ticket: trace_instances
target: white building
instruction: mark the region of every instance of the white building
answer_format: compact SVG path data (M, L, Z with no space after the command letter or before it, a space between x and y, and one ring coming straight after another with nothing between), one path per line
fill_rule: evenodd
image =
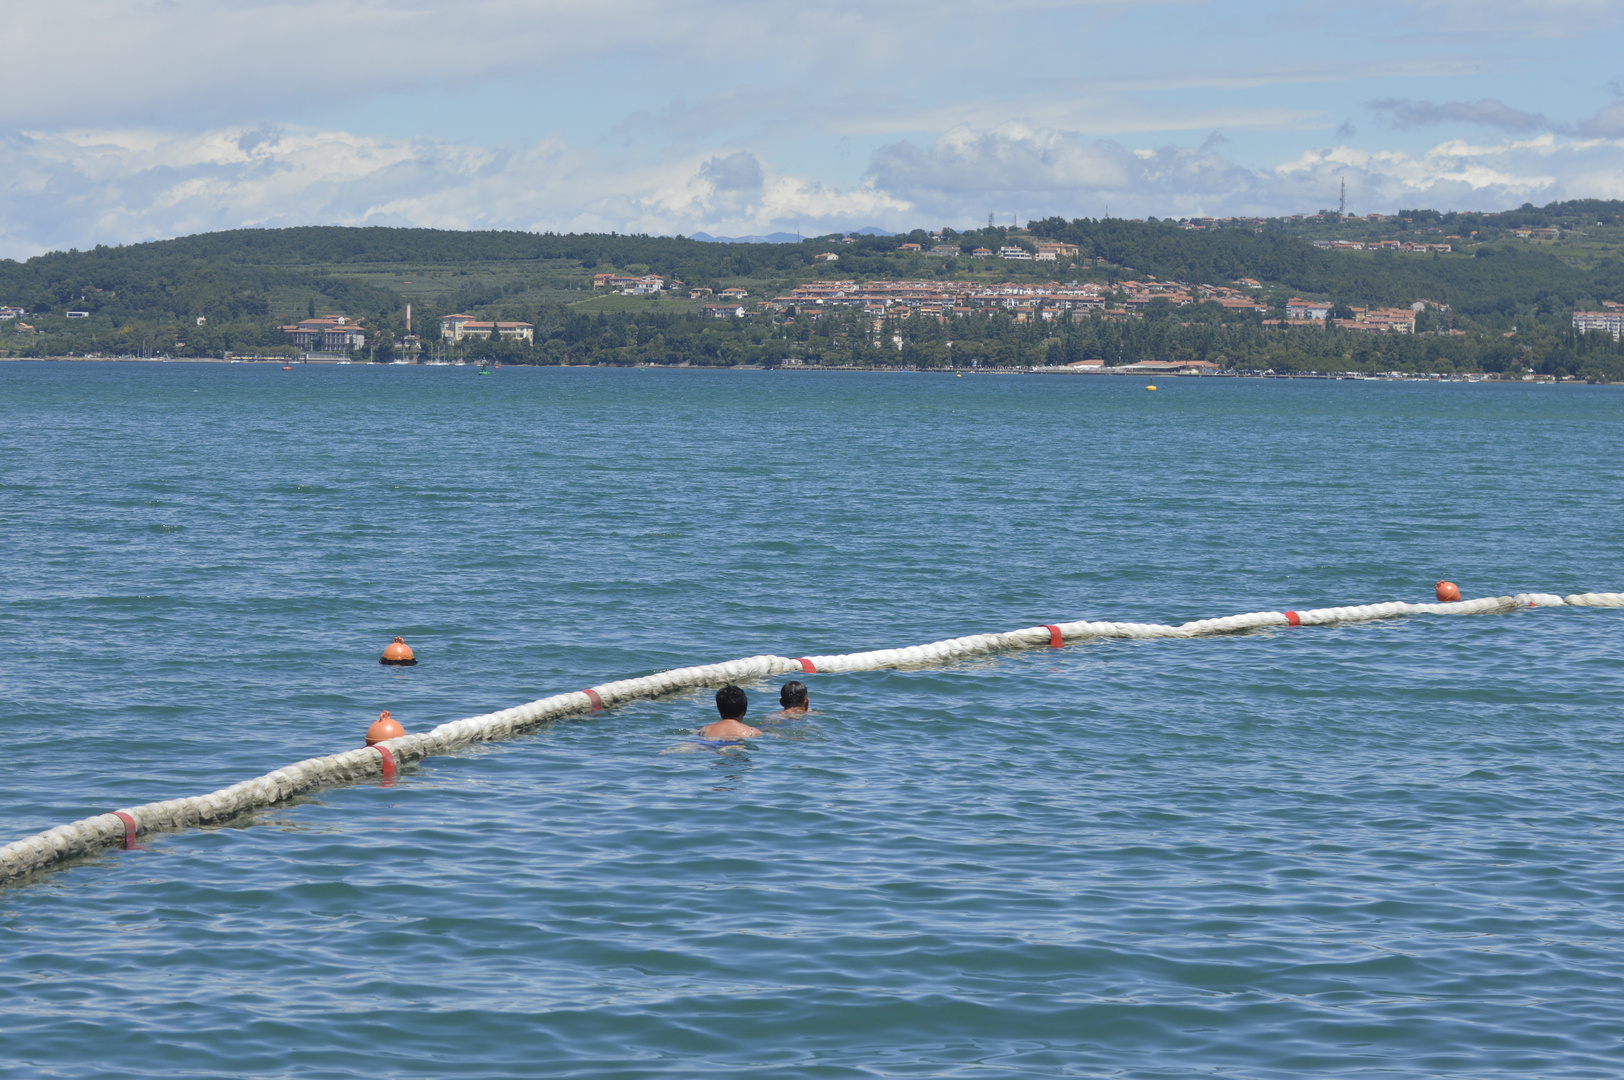
M345 352L365 346L365 331L360 327L352 324L342 315L301 320L298 324L280 327L282 331L291 335L298 347L328 352Z
M1582 312L1573 313L1573 329L1581 333L1599 330L1611 333L1616 342L1624 333L1624 311Z
M464 314L454 314L441 319L441 338L455 343L468 339L490 340L494 335L504 340L521 340L533 344L533 324L520 321L486 321Z

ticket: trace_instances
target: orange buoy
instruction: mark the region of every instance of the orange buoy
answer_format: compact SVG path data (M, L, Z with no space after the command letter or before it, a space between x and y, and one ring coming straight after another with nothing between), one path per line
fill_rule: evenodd
M1454 583L1447 581L1439 581L1436 586L1436 597L1439 602L1456 602L1461 600L1461 594L1458 587Z
M412 666L417 663L412 650L404 641L402 637L397 636L392 643L387 646L380 660L381 664L393 666Z
M377 743L402 736L406 734L405 730L399 722L393 719L389 711L382 711L378 719L368 729L366 733L366 745L370 747Z

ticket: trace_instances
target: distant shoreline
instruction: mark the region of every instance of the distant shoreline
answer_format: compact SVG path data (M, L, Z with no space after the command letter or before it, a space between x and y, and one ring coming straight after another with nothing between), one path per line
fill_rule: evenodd
M977 368L926 368L796 365L768 368L757 365L714 366L578 364L549 365L509 364L508 368L686 371L734 372L741 371L774 371L782 373L884 373L962 375L1048 375L1134 377L1151 379L1222 380L1244 379L1259 380L1298 379L1329 381L1459 383L1502 383L1510 385L1596 385L1574 377L1541 376L1513 379L1475 373L1465 375L1334 373L1313 372L1295 373L1224 372L1210 373L1151 373L1113 368L1081 370L1049 367ZM60 357L0 357L1 362L190 364L230 364L262 366L362 367L371 369L445 367L481 367L478 363L446 364L381 364L364 361L305 360L198 357L146 358L140 357Z

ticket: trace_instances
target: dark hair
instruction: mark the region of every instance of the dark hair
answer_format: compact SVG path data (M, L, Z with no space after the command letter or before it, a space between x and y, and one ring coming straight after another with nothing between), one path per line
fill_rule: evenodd
M722 719L742 719L746 713L748 705L748 700L744 690L734 685L729 685L718 690L715 696L716 705Z
M780 694L780 703L783 708L799 707L807 705L808 695L807 688L803 682L792 680L783 685Z

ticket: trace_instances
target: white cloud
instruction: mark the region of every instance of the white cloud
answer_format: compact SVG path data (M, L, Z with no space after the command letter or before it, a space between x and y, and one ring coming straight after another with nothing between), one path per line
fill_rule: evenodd
M814 232L859 223L898 221L910 206L869 184L844 188L774 171L746 152L627 162L554 139L511 151L422 139L390 141L335 131L226 128L184 137L146 131L83 131L15 136L0 140L0 170L11 182L0 193L0 256L23 257L53 248L136 241L227 228L304 224L409 225L464 229L756 233L798 227Z
M1226 159L1224 138L1211 136L1200 146L1129 147L1050 128L1008 124L988 131L959 125L923 147L901 140L875 152L865 181L840 187L775 168L770 160L746 149L622 159L553 138L513 150L422 139L392 141L318 129L225 128L183 136L145 131L81 131L0 138L0 169L11 181L0 193L0 256L22 257L52 248L135 241L226 228L322 223L576 231L743 234L799 229L811 233L871 224L892 228L975 223L988 214L1099 216L1107 207L1118 216L1293 213L1331 205L1346 179L1352 207L1364 211L1416 206L1495 208L1568 197L1624 195L1624 143L1606 139L1568 140L1552 136L1481 143L1452 138L1416 154L1335 146L1309 150L1274 168L1252 169Z
M1449 139L1417 154L1336 146L1310 150L1275 168L1251 169L1225 160L1215 139L1200 147L1125 148L1114 141L1089 141L1074 133L1012 125L984 132L958 127L922 148L904 140L877 152L869 172L876 188L911 203L932 220L975 221L990 211L1036 217L1050 214L1099 216L1107 206L1118 216L1297 213L1334 205L1341 181L1347 180L1351 204L1367 211L1423 206L1491 209L1593 194L1598 177L1624 166L1624 145L1606 140L1561 140L1553 136L1485 144Z

